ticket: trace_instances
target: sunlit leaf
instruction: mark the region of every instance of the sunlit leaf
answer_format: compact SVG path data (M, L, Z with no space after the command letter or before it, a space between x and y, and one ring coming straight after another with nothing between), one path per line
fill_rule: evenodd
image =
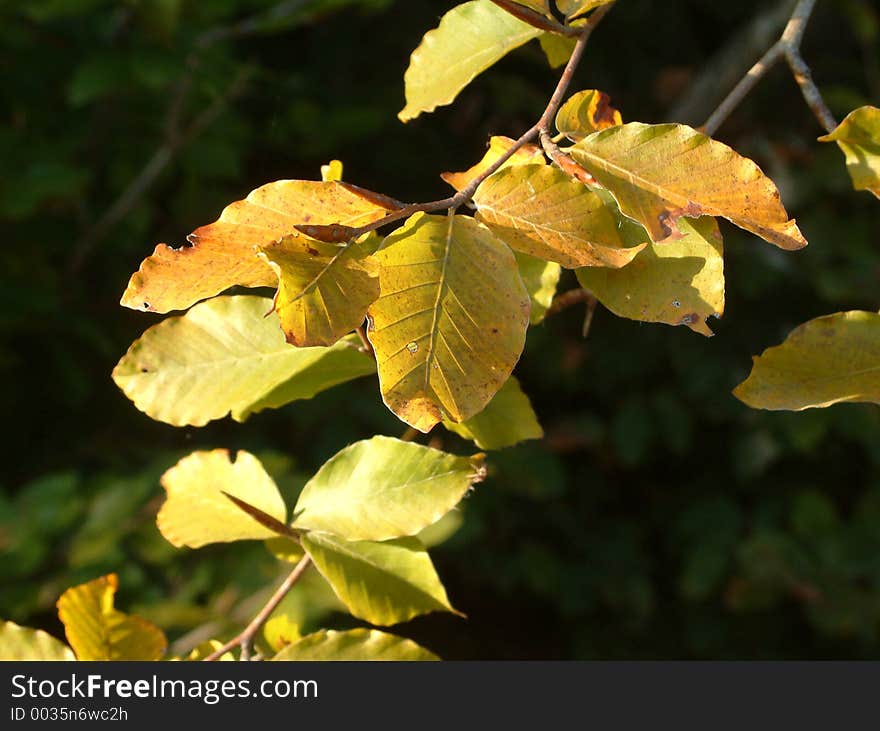
M618 316L636 320L686 326L706 336L713 335L706 323L706 317L723 315L724 302L723 243L717 224L711 216L693 220L682 219L677 222L683 238L649 246L623 269L585 268L577 270L577 277L582 286L594 294L602 304Z
M433 216L417 213L387 239L379 252L381 296L370 309L368 336L376 352L382 396L386 404L400 419L424 433L443 418L460 422L481 411L508 378L522 351L529 319L530 302L511 251L484 226L468 216Z
M610 3L615 0L556 0L556 5L559 11L568 18L572 18L583 14L591 10Z
M321 171L322 181L327 182L341 181L343 178L343 164L341 161L334 159L327 164L321 166Z
M463 515L461 511L457 510L453 510L447 514L437 522L420 531L417 537L426 548L430 548L441 544L450 538L458 531L463 522Z
M795 222L789 219L773 182L750 160L741 156L730 148L684 125L674 124L650 125L639 123L629 123L591 134L570 149L570 155L614 195L623 213L645 226L654 241L663 241L678 235L677 220L681 217L720 216L784 249L797 249L807 245Z
M872 106L863 106L850 113L833 132L818 139L825 142L835 141L845 155L847 167L855 189L868 191L880 199L880 109Z
M365 241L342 245L328 244L301 236L287 236L274 243L259 249L278 277L278 288L273 305L289 343L301 347L323 345L331 345L363 323L367 309L379 295L378 263L371 256L379 242L378 236L370 236Z
M863 402L880 403L880 313L851 311L820 317L801 325L791 332L782 344L765 350L762 355L754 357L750 376L734 390L734 395L752 408L798 411L809 408L819 408L842 402Z
M380 541L415 534L438 520L455 506L473 484L484 477L483 456L459 457L428 447L383 436L376 436L348 446L325 463L303 489L294 510L293 528L330 532L351 541Z
M528 398L515 378L511 377L482 412L459 424L444 421L444 426L466 439L471 439L480 449L495 450L510 446L529 439L539 439L543 437L543 432Z
M223 642L213 639L201 643L190 651L186 659L189 661L200 661L211 655L223 647ZM232 652L228 651L217 657L217 661L235 661L236 659Z
M584 266L623 266L632 260L645 244L634 245L621 237L614 214L598 194L555 167L539 165L520 165L499 170L481 184L473 198L478 209L477 218L488 226L494 234L518 251L572 268Z
M546 261L517 251L515 255L521 277L531 300L530 324L534 325L541 322L556 293L558 283L561 273L561 267L558 263Z
M584 90L575 94L566 101L558 111L555 123L558 130L571 140L576 142L585 138L594 132L621 125L622 119L620 112L611 106L609 96L603 92L596 90Z
M386 626L406 621L416 616L435 611L455 611L450 604L448 598L424 546L416 538L403 538L382 542L349 542L328 533L306 533L302 539L304 547L320 572L327 580L336 594L354 616L379 626Z
M462 89L470 83L477 75L491 66L510 51L539 36L543 31L516 18L488 0L473 0L457 6L444 15L438 28L428 32L412 55L405 77L406 107L397 115L404 122L415 118L424 112L431 112L437 107L451 103Z
M214 296L235 285L249 287L276 286L277 275L257 254L256 247L268 245L286 235L298 235L294 227L298 224L324 225L335 224L359 226L381 218L396 205L386 198L346 183L292 180L283 180L264 185L251 192L247 197L226 207L216 222L196 229L188 238L191 245L175 249L160 243L131 278L120 303L127 307L163 313L187 308L198 301Z
M75 659L74 653L70 648L44 631L20 626L10 621L2 621L0 625L0 660L9 661L33 660L38 661L69 661Z
M550 16L551 14L549 4L549 0L510 0L523 7L530 9L538 13Z
M482 174L514 144L514 140L504 136L493 136L490 140L488 150L480 161L466 171L456 173L450 172L442 173L441 178L457 190L463 189L473 180ZM546 164L543 152L537 145L527 144L520 148L503 164L501 169L512 165L533 164Z
M402 638L376 630L360 628L343 632L332 630L323 630L310 634L279 652L272 660L277 661L433 661L440 660L437 656L410 640Z
M231 495L254 507L283 524L286 520L286 507L278 489L257 458L247 452L239 451L234 462L225 448L211 451L201 451L190 454L164 473L160 481L168 495L158 514L157 522L160 532L172 545L196 548L212 543L251 539L255 540L275 537L277 533L259 522L233 503L226 495Z
M137 616L124 614L114 608L114 596L118 587L118 578L116 574L111 574L71 588L64 592L57 602L58 615L65 628L66 637L78 660L131 660L152 661L160 659L164 654L167 644L164 634L153 624Z
M576 39L571 37L565 36L550 32L546 32L539 36L539 42L551 68L559 68L567 63L571 55L576 44Z
M272 616L263 627L262 632L263 637L270 648L276 653L299 642L301 638L298 624L287 614L282 613Z
M332 386L372 372L375 367L370 358L345 341L328 348L297 348L286 343L276 314L268 314L273 306L270 299L254 296L229 296L216 298L197 305L184 315L169 318L146 331L130 348L113 371L113 379L138 408L153 418L170 424L199 426L230 414L238 421L263 408L274 408L294 400L309 398Z

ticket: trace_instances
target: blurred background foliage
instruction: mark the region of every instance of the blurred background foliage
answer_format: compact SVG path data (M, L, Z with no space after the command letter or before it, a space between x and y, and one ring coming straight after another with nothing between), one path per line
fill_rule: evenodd
M403 127L397 120L409 52L453 3L437 0L31 0L0 3L0 167L0 210L5 242L0 270L0 389L7 421L0 464L0 616L58 632L53 603L65 587L113 570L121 574L120 606L152 618L183 644L247 619L281 568L261 544L177 552L160 537L153 521L163 495L157 479L177 458L196 448L248 449L259 455L290 497L325 459L354 439L404 432L366 379L240 424L225 421L200 429L176 429L148 420L116 390L108 374L131 341L156 320L117 306L128 276L160 240L179 246L189 232L258 185L280 178L315 178L331 156L344 160L347 180L409 201L447 195L438 172L466 168L480 156L490 133L516 136L536 119L556 81L535 43L514 54L468 88L455 104ZM571 309L532 330L517 372L545 427L547 438L490 455L491 477L464 502L461 528L433 553L452 600L470 618L427 617L397 629L447 658L865 658L880 652L880 409L849 404L797 414L753 412L729 395L756 355L806 319L838 310L879 308L878 201L851 190L839 150L814 142L820 131L784 68L766 77L717 135L756 160L776 181L811 245L800 254L784 253L725 224L728 311L707 340L685 329L623 321L600 309L587 340L579 337L583 313ZM621 0L591 42L575 84L607 90L626 120L669 121L680 108L698 125L719 99L687 97L696 84L748 66L758 54L746 41L771 3ZM880 99L878 9L866 0L819 2L803 50L836 115ZM317 585L296 590L286 605L306 626L347 626L351 621ZM474 448L438 428L431 442L462 454Z

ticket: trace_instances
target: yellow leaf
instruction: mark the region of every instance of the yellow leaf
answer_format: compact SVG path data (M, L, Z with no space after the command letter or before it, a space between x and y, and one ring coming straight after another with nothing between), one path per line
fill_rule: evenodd
M693 220L682 219L678 223L683 238L659 244L652 244L639 253L633 261L622 269L584 268L576 271L579 282L596 296L602 304L618 316L635 320L687 326L696 332L709 336L713 334L706 324L706 317L723 315L724 304L723 243L717 224L711 216Z
M373 629L359 628L343 632L331 630L321 630L305 637L281 651L271 660L281 661L437 661L438 657L410 640L402 638Z
M473 180L482 174L514 144L514 140L504 136L493 136L490 140L488 150L479 162L466 171L456 173L446 172L441 174L442 179L457 190L462 190ZM545 164L545 159L541 148L531 144L526 144L519 149L503 164L501 169L514 165L530 164Z
M246 199L235 202L225 208L216 222L197 229L188 238L191 245L175 249L160 243L130 280L120 303L126 307L162 313L184 309L201 300L214 296L235 285L247 287L276 286L277 275L257 254L256 247L268 245L286 235L297 234L294 226L302 224L317 225L341 224L351 226L363 225L381 218L397 206L389 199L346 183L291 180L283 180L264 185L251 192Z
M189 661L200 661L211 655L222 647L224 643L212 639L201 643L190 652L186 659ZM218 658L218 661L235 661L236 659L232 653L227 651Z
M652 125L629 123L592 134L569 149L569 154L613 194L623 213L645 226L652 239L659 242L679 235L676 222L679 217L720 216L784 249L799 249L807 244L793 219L789 221L775 185L754 163L728 147L684 125L674 124Z
M571 55L576 44L576 39L571 37L563 36L550 32L544 32L539 38L539 42L551 68L559 68L567 63Z
M496 236L518 251L571 268L586 266L621 267L630 262L646 243L634 245L622 238L613 212L598 194L555 167L539 165L520 165L499 170L482 183L473 197L478 209L477 218L488 226Z
M387 239L379 254L381 296L370 309L369 338L375 350L382 394L386 405L405 422L425 433L443 418L457 422L464 421L483 409L509 376L522 351L531 307L512 252L483 225L467 216L433 216L417 213Z
M473 0L457 6L444 15L438 28L428 32L412 55L405 77L406 107L397 115L404 123L426 112L431 112L437 107L451 103L462 89L480 73L488 68L509 52L541 34L541 30L516 18L488 0Z
M839 402L863 402L880 403L880 313L851 311L820 317L801 325L791 332L781 345L769 348L760 356L754 357L751 375L732 392L736 397L753 408L798 411L810 408L826 407Z
M608 4L614 0L557 0L556 3L558 10L568 18L572 18L583 14L600 6Z
M43 631L20 626L10 621L1 621L0 626L0 660L7 661L68 661L76 659L71 649L55 638Z
M232 495L283 524L286 520L286 506L273 480L265 471L259 460L248 452L239 451L234 462L230 461L229 451L223 449L193 452L165 472L160 481L168 496L158 513L157 524L160 532L172 545L196 548L212 543L275 538L279 533L262 524L231 501L225 494Z
M378 264L372 256L378 243L378 236L369 236L365 241L342 245L324 243L298 235L284 237L278 241L260 249L261 254L278 276L278 289L274 299L274 309L278 314L288 342L299 347L331 345L363 323L368 308L379 295Z
M341 161L334 159L327 164L321 166L321 174L323 182L328 182L341 181L343 178L343 164Z
M530 324L534 325L543 321L546 312L555 296L559 279L561 274L561 268L558 263L546 261L520 252L514 252L522 279L531 300Z
M575 142L583 139L594 132L622 125L621 113L610 105L610 97L603 92L596 90L586 90L577 93L567 100L558 111L555 122L557 129L569 139Z
M863 106L850 113L833 132L818 139L823 142L836 141L846 158L847 167L855 189L868 191L880 199L880 109L870 106Z
M298 642L301 638L298 624L292 620L289 615L282 613L273 616L267 621L263 628L262 633L267 645L276 653L280 651L284 648Z
M116 574L110 574L94 580L71 588L64 592L57 603L59 617L65 628L66 637L78 660L84 661L99 660L131 660L152 661L162 659L168 642L161 630L151 623L137 616L124 614L114 608L114 596L118 587L118 578Z

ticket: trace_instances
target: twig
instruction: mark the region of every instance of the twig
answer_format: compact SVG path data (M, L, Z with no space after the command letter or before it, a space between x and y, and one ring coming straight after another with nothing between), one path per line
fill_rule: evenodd
M553 316L571 307L580 303L589 303L597 301L595 296L584 288L576 288L557 294L553 299L550 305L545 312L545 316Z
M713 135L729 115L767 72L771 68L781 59L785 59L808 105L821 125L830 133L837 125L835 118L825 103L818 89L813 81L809 67L800 53L800 48L807 23L813 11L816 0L799 0L784 29L782 35L747 73L720 104L703 125L702 130L708 135Z
M243 655L249 654L249 648L246 652L245 648L249 647L257 633L269 618L272 613L302 576L310 564L310 557L306 554L299 562L245 629L216 651L205 657L203 661L214 661L218 659L225 653L240 645Z
M359 337L362 343L361 350L371 356L375 358L375 355L373 347L366 334L364 326L362 325L357 327L355 331Z

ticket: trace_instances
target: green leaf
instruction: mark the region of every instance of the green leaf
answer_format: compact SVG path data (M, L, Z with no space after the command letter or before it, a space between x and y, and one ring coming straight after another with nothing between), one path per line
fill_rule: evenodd
M383 436L376 436L348 446L328 460L304 487L294 510L296 517L292 525L296 529L332 533L349 541L379 541L415 535L450 511L473 485L484 478L483 454L471 458L459 457L428 447Z
M468 216L430 216L419 212L387 238L379 253L381 296L370 309L371 322L367 334L376 352L381 390L386 405L402 420L424 433L444 418L460 423L482 410L510 375L522 351L529 320L530 302L511 251L484 226Z
M233 496L283 524L286 520L286 506L273 480L265 471L259 460L248 452L239 451L234 462L230 461L229 451L222 449L195 452L182 459L162 476L161 483L168 495L158 514L157 525L163 536L173 545L197 548L211 543L267 539L277 537L277 532L262 524L231 501L226 495Z
M632 262L622 269L586 268L576 270L577 277L582 286L594 294L602 304L618 316L635 320L687 326L696 332L712 336L705 320L710 316L721 317L724 309L723 243L716 221L709 216L693 220L681 219L678 223L682 238L658 244L652 244L639 253Z
M265 541L264 545L269 552L279 560L289 563L294 564L298 563L304 556L304 552L300 544L292 538L284 536L276 536Z
M594 132L621 125L622 119L620 112L610 105L610 97L603 92L591 89L582 91L575 94L564 103L557 113L555 123L558 130L572 141L580 141Z
M473 0L457 6L444 15L438 28L428 32L412 55L405 77L406 105L398 116L404 122L452 102L461 90L477 76L512 50L539 36L542 31L514 17L488 0Z
M33 660L38 661L70 661L75 659L73 651L61 642L44 631L20 626L10 621L2 621L0 625L0 660L9 661Z
M272 660L277 661L437 661L438 657L410 640L372 629L359 628L343 632L331 630L323 630L309 635L280 651Z
M845 156L847 168L856 190L867 190L880 199L880 109L872 106L863 106L853 111L830 134L817 138L824 142L836 141Z
M370 358L345 340L331 347L297 348L286 343L277 315L271 314L272 300L255 296L226 296L199 303L184 315L170 318L152 327L132 345L113 371L113 379L138 408L157 420L178 426L187 425L200 426L230 414L239 421L264 408L275 408L297 399L307 399L328 388L372 372L375 366Z
M539 439L543 437L543 432L528 398L521 388L517 379L511 377L482 412L460 424L444 421L444 426L466 439L472 440L480 449L495 450L510 446L529 439Z
M519 165L498 170L481 184L473 197L478 209L477 219L486 224L493 233L515 250L571 268L586 266L621 267L630 262L646 243L634 245L621 237L615 215L598 194L557 168L543 165Z
M784 249L799 249L807 244L793 219L789 221L775 185L753 162L726 146L684 125L676 124L649 125L635 122L593 133L570 148L569 154L613 194L622 212L645 226L652 239L657 242L680 236L676 222L682 216L694 218L704 215L720 216Z
M71 588L64 592L57 602L58 615L65 628L66 637L78 660L131 660L152 661L160 659L164 654L167 644L164 634L153 624L137 616L124 614L113 607L114 596L118 587L118 577L113 573L97 579Z
M539 37L539 42L551 68L559 68L567 63L571 55L576 44L576 39L550 32L544 32Z
M568 19L581 15L601 6L609 4L615 0L556 0L556 4L559 11L565 15Z
M751 375L732 392L736 397L753 408L798 411L809 408L820 408L843 402L863 402L880 403L880 314L860 311L850 311L820 317L795 328L781 345L769 348L760 356L754 357Z
M543 321L546 312L555 296L559 279L561 274L561 266L554 262L550 262L519 252L514 252L521 277L531 300L530 324L535 325Z
M416 539L411 537L382 542L348 542L327 533L306 533L302 538L303 545L318 569L353 616L379 626L386 626L406 621L416 616L435 611L449 611L455 613L424 546Z
M379 296L378 265L372 256L379 242L377 235L370 236L364 241L343 245L324 243L298 235L290 235L260 249L261 254L278 276L279 282L274 305L288 342L299 347L318 346L330 346L362 324L368 308Z

